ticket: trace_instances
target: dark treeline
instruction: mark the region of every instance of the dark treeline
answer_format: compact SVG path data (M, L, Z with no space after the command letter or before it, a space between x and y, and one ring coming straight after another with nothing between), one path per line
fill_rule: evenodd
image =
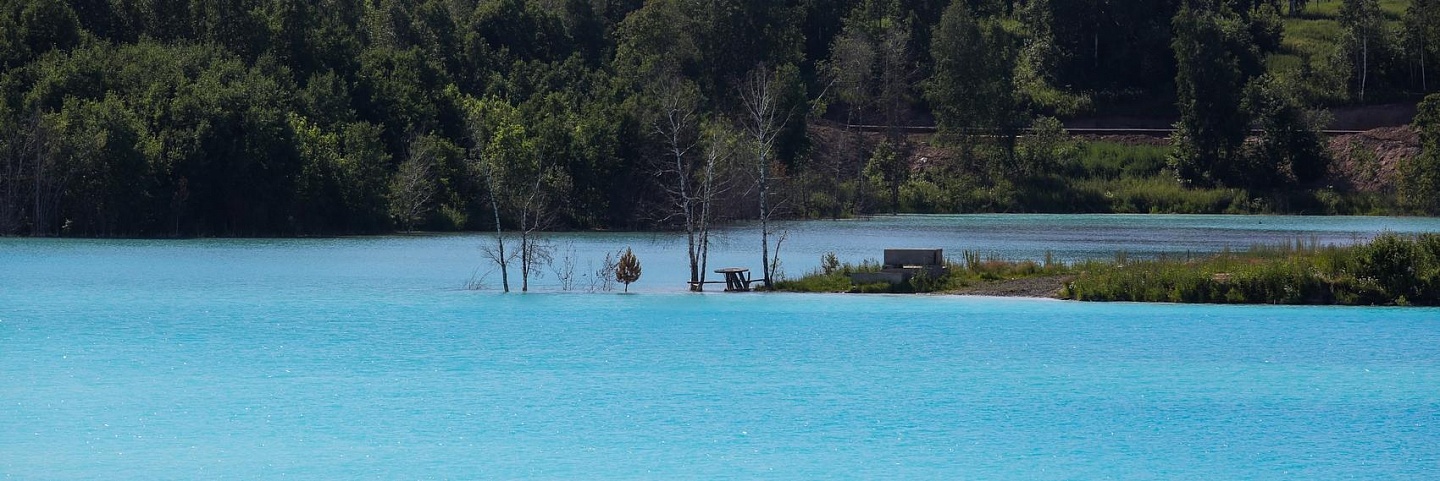
M415 230L676 227L702 237L711 220L779 216L850 215L897 209L904 191L943 212L979 208L966 196L924 195L925 190L988 192L1009 183L1044 189L1046 176L1063 171L1064 140L1040 135L1017 139L1023 127L1055 132L1055 117L1153 107L1178 113L1182 131L1172 169L1186 184L1260 189L1311 182L1322 169L1306 109L1328 102L1360 102L1423 91L1435 50L1437 2L1416 0L1400 31L1385 27L1376 0L1344 0L1341 47L1282 75L1266 71L1265 56L1281 49L1282 15L1304 14L1304 0L1170 0L1115 2L1087 0L318 0L0 0L0 234L103 236L311 235ZM856 145L816 145L815 125L931 125L962 155L921 179L907 161L914 146L896 129ZM1257 144L1244 142L1246 124L1272 131Z

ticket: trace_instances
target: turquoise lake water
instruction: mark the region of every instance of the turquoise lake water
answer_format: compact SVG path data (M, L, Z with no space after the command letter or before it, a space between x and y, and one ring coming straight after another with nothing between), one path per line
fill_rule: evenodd
M472 280L499 285L480 265L480 235L281 240L94 240L0 239L0 478L30 479L1434 479L1440 462L1440 309L1088 304L1044 300L951 297L684 293L683 244L674 235L587 233L555 236L581 269L619 247L632 246L645 268L631 295L590 291L585 279L563 292L552 272L525 295L463 289ZM1381 233L1440 231L1435 219L1182 216L998 216L908 217L793 223L782 250L787 271L802 274L830 250L846 261L877 257L884 246L971 249L1011 258L1077 258L1208 251L1303 238L1343 244ZM713 265L756 266L753 233L737 228L718 241Z

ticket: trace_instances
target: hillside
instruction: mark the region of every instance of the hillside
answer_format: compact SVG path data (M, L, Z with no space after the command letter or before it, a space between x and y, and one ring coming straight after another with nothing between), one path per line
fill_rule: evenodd
M509 230L680 227L699 198L716 221L777 216L847 216L892 211L940 212L1085 210L1242 212L1295 210L1291 197L1310 198L1324 172L1314 107L1360 110L1413 104L1427 92L1440 40L1440 5L1370 0L1311 2L1292 16L1273 2L1093 2L1077 0L721 0L712 2L611 0L197 0L115 1L0 0L0 235L133 236L323 235L421 230ZM1059 118L1180 127L1181 149L1101 143L1081 147L1058 136ZM880 136L863 142L820 133L811 125L873 124ZM1404 117L1369 114L1332 116L1344 125L1392 125ZM902 134L905 125L935 126L938 137L920 144Z

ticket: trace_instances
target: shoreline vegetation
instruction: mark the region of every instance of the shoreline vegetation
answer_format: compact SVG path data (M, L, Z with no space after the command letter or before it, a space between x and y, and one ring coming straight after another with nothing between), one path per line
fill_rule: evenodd
M1111 260L1092 260L1069 263L1057 261L1047 255L1043 261L985 258L975 251L964 251L962 260L948 262L948 273L938 278L920 276L900 284L852 284L848 274L879 271L878 262L841 263L830 254L823 258L821 267L800 279L777 282L775 290L789 292L920 293L1039 297L1084 301L1105 301L1238 304L1440 306L1440 234L1403 235L1387 232L1366 243L1347 246L1321 245L1314 240L1275 245L1257 245L1243 251L1224 251L1211 255L1174 255L1134 260L1121 251Z

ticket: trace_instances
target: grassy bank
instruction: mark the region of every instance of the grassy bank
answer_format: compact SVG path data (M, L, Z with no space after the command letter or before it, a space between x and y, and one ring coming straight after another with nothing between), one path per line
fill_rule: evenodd
M1112 262L1086 262L1071 267L1078 272L1077 278L1062 288L1061 297L1075 300L1202 303L1387 305L1440 305L1440 235L1428 234L1416 237L1385 234L1369 243L1347 247L1321 246L1301 242L1292 245L1256 247L1242 253L1228 252L1198 260L1166 258L1151 260L1129 261L1121 256Z
M819 269L799 279L777 282L777 290L795 292L912 293L935 292L960 292L978 285L1005 283L1024 279L1055 280L1060 298L1087 301L1173 302L1178 303L1391 305L1440 305L1440 233L1415 236L1384 234L1368 243L1341 247L1302 242L1278 246L1257 246L1243 252L1228 252L1202 257L1189 256L1134 260L1121 253L1112 260L1074 263L982 259L979 254L967 251L960 262L950 261L948 273L938 278L919 277L905 283L852 285L850 273L879 271L881 266L873 261L856 264L842 263L828 255Z
M1044 261L1014 261L983 257L975 251L963 251L961 261L947 260L947 273L939 277L918 276L906 282L898 284L879 283L856 285L852 283L849 276L853 273L879 272L882 266L872 259L858 264L841 263L830 253L823 257L821 267L798 279L776 282L776 291L799 292L902 293L935 293L960 291L981 284L1021 279L1054 277L1068 275L1073 271L1069 265L1048 258Z
M1083 142L1077 161L1067 174L1070 180L1049 186L1049 195L1067 198L1063 205L1089 212L1112 213L1199 214L1289 214L1312 215L1388 215L1405 212L1398 205L1394 196L1340 191L1329 188L1310 188L1273 192L1253 192L1237 188L1200 188L1181 185L1165 166L1172 147L1168 145L1140 145L1103 141ZM1047 186L1037 186L1036 195L1040 197Z
M1270 192L1254 192L1239 188L1203 188L1182 185L1167 167L1167 158L1173 148L1168 144L1124 142L1097 139L1077 142L1054 166L1043 169L1044 173L1027 176L1002 175L980 169L957 173L945 170L921 171L900 188L898 212L915 214L1018 212L1073 213L1237 214L1373 215L1402 213L1393 196L1341 191L1329 188L1309 188ZM889 201L878 193L885 192L883 184L875 183L866 191L878 196L867 201L868 205L883 206Z

